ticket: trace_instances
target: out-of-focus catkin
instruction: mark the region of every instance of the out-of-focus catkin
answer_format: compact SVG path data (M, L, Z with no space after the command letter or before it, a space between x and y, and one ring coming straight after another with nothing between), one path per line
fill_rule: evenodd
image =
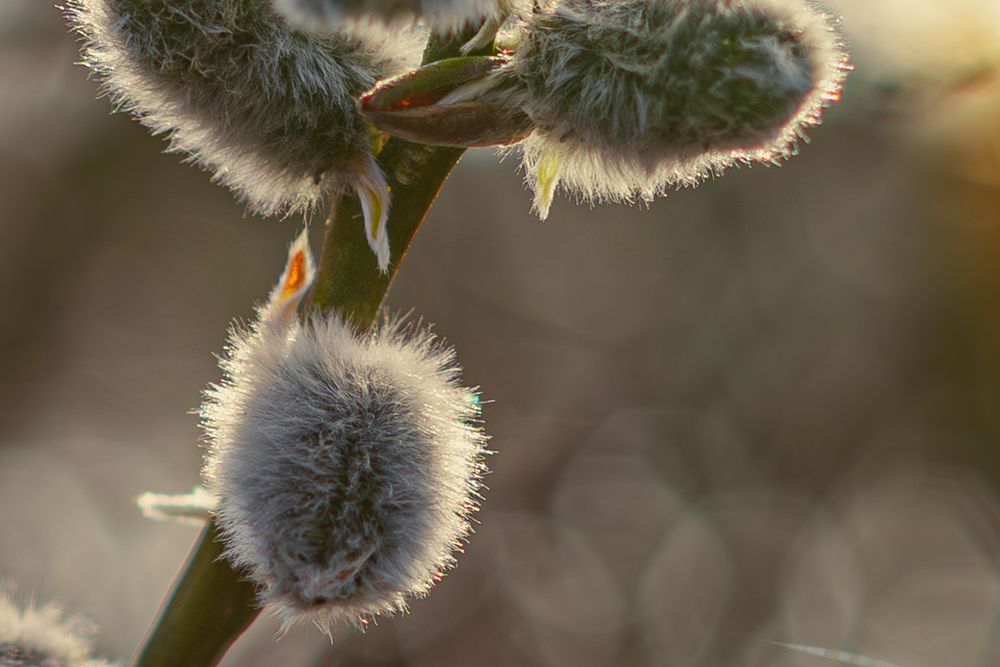
M399 24L421 19L434 29L454 30L483 19L500 16L509 0L273 0L275 9L297 25L312 31L322 32L339 29L347 21L373 21Z
M93 632L92 626L82 618L74 616L67 617L58 606L50 604L38 606L32 601L20 609L13 601L13 592L11 586L5 586L0 589L0 667L112 667L111 663L92 656L90 636Z

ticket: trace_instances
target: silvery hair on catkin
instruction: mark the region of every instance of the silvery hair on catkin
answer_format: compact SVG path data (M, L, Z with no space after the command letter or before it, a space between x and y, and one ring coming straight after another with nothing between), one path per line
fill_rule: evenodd
M337 29L346 21L376 21L399 24L421 19L431 28L456 30L475 21L497 16L503 11L503 5L512 0L272 0L276 10L295 24L312 31L322 32Z
M808 0L549 0L520 26L510 67L501 75L513 78L519 104L535 123L536 131L523 145L524 161L531 186L544 189L555 173L567 188L587 200L647 200L673 187L693 184L732 165L754 161L775 162L789 154L805 126L818 124L823 108L837 98L848 66L834 22Z
M371 148L371 129L356 111L355 98L380 77L399 70L420 53L406 51L413 43L401 38L373 40L370 34L334 33L317 37L298 30L274 14L267 0L70 0L67 11L70 21L85 40L84 58L119 107L131 112L155 132L169 136L171 150L186 153L191 160L214 174L215 179L234 190L254 211L265 215L310 210L325 193L342 187L365 169Z
M233 328L222 364L224 381L207 392L201 415L209 440L203 479L215 499L214 513L226 546L226 554L236 567L245 568L262 588L261 601L287 625L299 619L312 620L327 632L334 622L360 623L373 616L405 610L408 597L425 595L440 576L454 564L454 554L470 531L470 513L475 510L484 467L485 444L475 392L461 385L454 352L421 326L390 322L365 335L357 335L336 316L313 315L303 321L282 301L287 290L277 289L252 326Z
M13 601L13 590L10 585L0 586L0 666L21 667L113 667L108 662L93 657L90 638L94 628L81 617L65 615L57 605L49 604L39 606L30 601L22 610Z

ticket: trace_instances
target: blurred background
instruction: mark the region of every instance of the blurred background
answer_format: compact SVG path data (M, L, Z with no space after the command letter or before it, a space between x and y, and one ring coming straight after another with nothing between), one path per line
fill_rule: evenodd
M781 169L747 168L642 208L580 206L558 197L548 222L534 220L513 159L501 164L487 150L466 155L421 231L390 297L391 307L420 314L457 347L468 384L482 385L494 456L480 526L455 571L404 618L382 620L363 635L341 628L332 645L314 628L299 627L275 643L276 622L265 617L234 648L226 665L743 666L807 667L826 663L777 648L771 640L838 648L912 667L991 667L1000 664L1000 85L1000 4L993 0L836 0L856 67L843 98L797 157ZM3 0L0 8L0 341L0 577L95 620L101 653L124 658L140 640L199 532L194 527L142 520L132 501L142 491L185 492L198 481L201 437L193 414L202 388L220 376L214 361L231 318L246 317L271 286L301 222L252 218L225 192L99 99L57 9L40 0Z

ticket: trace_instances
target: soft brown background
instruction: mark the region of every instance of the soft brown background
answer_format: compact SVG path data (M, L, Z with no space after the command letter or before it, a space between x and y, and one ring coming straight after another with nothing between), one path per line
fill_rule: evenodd
M483 386L495 455L480 526L456 570L405 618L383 620L364 635L341 629L332 648L316 629L302 626L275 643L273 619L261 620L233 652L227 665L533 665L810 666L824 663L783 652L771 640L837 647L913 667L989 667L1000 664L1000 215L1000 11L992 0L843 0L838 3L858 66L843 100L798 157L780 169L748 168L641 208L579 206L560 196L547 223L533 220L512 159L500 165L488 151L466 156L421 232L391 295L391 306L429 319L458 349L469 383ZM42 0L2 0L0 12L0 453L0 577L89 616L100 626L98 648L122 658L137 644L198 533L193 527L145 522L131 503L142 490L185 491L198 481L200 435L193 415L202 387L219 377L215 363L228 323L266 295L300 222L253 219L221 189L96 97L58 12Z

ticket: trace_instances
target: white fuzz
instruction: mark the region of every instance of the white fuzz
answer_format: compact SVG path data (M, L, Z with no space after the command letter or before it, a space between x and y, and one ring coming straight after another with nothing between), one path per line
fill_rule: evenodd
M344 23L377 21L392 24L406 24L421 18L431 29L456 31L474 22L499 17L508 0L273 0L274 8L292 23L312 32L324 33L342 28Z
M755 162L775 164L792 155L805 127L819 124L823 109L837 99L849 66L833 21L808 0L547 0L540 10L522 22L516 36L511 66L499 73L512 98L535 122L536 130L523 144L523 162L529 185L536 193L535 209L544 218L557 183L584 200L646 201L671 189L693 185L731 166Z
M33 602L26 605L22 612L12 600L12 592L9 587L1 587L0 592L0 667L110 667L109 663L92 657L89 636L94 632L90 624L78 617L64 618L62 610L53 605L35 606Z
M188 494L160 494L148 492L142 494L136 498L136 503L146 518L161 521L175 521L196 525L200 525L209 518L212 505L212 497L204 487L197 486Z
M266 215L310 210L328 194L352 189L355 171L344 166L371 154L373 131L356 110L356 97L381 77L402 70L420 55L412 40L363 30L315 36L302 32L273 14L267 0L71 0L67 12L70 22L85 40L84 60L104 82L105 89L119 108L129 111L152 130L169 138L170 150L187 154L190 160L214 174L214 179L235 191L254 212Z
M209 440L203 479L216 499L216 517L231 563L246 570L261 587L260 601L281 618L284 627L300 619L311 620L328 632L334 622L363 623L371 616L405 610L407 597L424 595L454 562L454 555L470 531L469 514L475 510L484 469L485 437L478 426L478 408L473 391L461 385L454 353L423 328L390 323L365 336L356 335L336 317L274 317L283 307L268 303L252 326L233 328L222 365L224 380L207 391L201 415ZM283 286L272 294L287 294Z

